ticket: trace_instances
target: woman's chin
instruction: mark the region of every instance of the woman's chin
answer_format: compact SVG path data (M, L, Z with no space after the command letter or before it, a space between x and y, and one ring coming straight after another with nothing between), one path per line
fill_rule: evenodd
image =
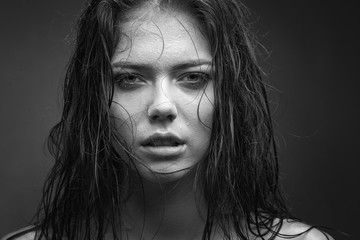
M140 166L142 167L138 167L138 170L140 175L142 179L152 182L157 183L169 183L173 182L178 181L189 175L191 168L187 167L188 168L180 168L174 169L176 168L160 169L155 169L147 168L144 166Z

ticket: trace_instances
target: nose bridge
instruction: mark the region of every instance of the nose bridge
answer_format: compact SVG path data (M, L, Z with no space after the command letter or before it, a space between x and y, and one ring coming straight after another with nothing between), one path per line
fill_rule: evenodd
M148 115L151 120L168 120L173 121L177 116L177 108L176 103L173 96L174 92L170 80L165 77L163 77L158 80L154 82L153 88L152 99L150 102L148 109Z
M170 93L171 93L169 84L169 80L168 80L164 78L160 78L159 80L155 82L154 86L153 97L153 103L168 103L171 101L171 97Z

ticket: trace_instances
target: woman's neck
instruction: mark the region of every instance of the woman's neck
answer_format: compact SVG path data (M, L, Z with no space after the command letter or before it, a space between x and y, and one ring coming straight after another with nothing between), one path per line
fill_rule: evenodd
M206 204L204 200L201 188L194 183L194 174L190 173L176 182L164 183L152 182L145 180L141 181L137 189L126 204L127 218L124 223L128 230L128 234L136 239L152 239L156 234L156 239L197 239L202 233L206 216Z

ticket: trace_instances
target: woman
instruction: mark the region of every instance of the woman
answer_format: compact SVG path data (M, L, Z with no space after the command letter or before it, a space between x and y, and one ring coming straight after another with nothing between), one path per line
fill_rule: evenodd
M254 39L246 22L246 8L237 0L93 0L85 9L80 19L76 47L67 71L64 92L64 108L61 120L53 129L49 138L49 146L56 160L55 164L46 182L43 197L34 227L13 235L7 239L281 239L285 238L302 239L331 239L327 235L294 219L287 209L278 188L278 170L276 149L264 82L255 56Z

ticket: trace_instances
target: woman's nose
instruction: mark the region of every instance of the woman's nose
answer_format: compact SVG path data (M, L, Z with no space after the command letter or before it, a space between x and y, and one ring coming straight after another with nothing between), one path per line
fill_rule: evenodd
M173 100L173 91L172 93L171 88L168 84L164 83L166 84L159 84L159 86L154 86L153 97L148 109L148 116L151 122L152 121L171 121L175 120L178 114L177 109L176 103Z

